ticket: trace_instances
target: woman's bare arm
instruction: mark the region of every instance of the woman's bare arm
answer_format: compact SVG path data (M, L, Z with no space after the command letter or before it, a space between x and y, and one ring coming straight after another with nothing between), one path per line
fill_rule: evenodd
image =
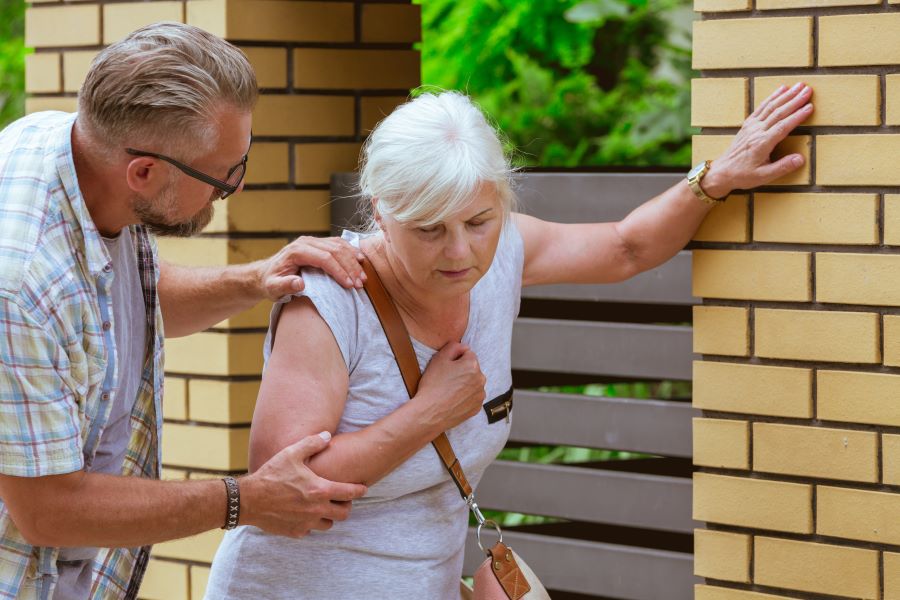
M283 309L253 418L250 446L250 466L252 471L283 448L311 433L325 430L335 432L345 407L349 385L347 368L336 341L327 325L308 298L300 298L292 301ZM440 433L479 412L484 395L484 379L473 353L461 344L449 344L435 356L424 376L418 394L389 415L358 431L334 435L327 449L311 459L308 466L320 476L336 481L371 484L381 479L426 445Z

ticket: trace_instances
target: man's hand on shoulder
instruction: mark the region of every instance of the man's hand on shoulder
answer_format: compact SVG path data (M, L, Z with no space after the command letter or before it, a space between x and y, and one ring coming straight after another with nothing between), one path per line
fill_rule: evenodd
M303 290L304 284L299 274L300 267L312 267L322 269L341 285L347 288L362 288L365 278L360 262L363 256L359 250L340 238L320 238L308 236L301 236L283 248L275 255L258 263L259 275L259 284L266 297L273 301Z

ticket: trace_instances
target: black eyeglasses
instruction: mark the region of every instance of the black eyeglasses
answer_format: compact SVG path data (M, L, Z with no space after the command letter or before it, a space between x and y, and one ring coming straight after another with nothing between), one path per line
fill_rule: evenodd
M223 181L206 174L165 155L131 148L125 148L126 153L136 156L152 157L166 162L174 166L189 176L212 186L220 192L219 198L224 199L237 191L245 174L249 151L244 156L240 163L229 169L226 179Z

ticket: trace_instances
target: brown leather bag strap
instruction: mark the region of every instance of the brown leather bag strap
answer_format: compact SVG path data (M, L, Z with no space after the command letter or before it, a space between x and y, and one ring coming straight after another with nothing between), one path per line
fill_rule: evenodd
M374 268L368 259L363 259L362 265L367 277L365 288L393 352L410 398L416 395L421 375L413 346L409 334L395 305ZM472 489L465 475L448 438L444 432L431 441L463 498L467 500L472 495Z

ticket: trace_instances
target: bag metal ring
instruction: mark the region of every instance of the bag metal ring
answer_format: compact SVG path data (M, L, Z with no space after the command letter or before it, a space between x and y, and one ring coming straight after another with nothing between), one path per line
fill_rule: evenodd
M476 532L477 542L479 547L485 554L489 554L489 553L482 544L481 538L482 528L485 524L490 524L494 528L497 533L499 537L499 542L503 541L502 531L499 525L495 521L488 519L477 525Z

